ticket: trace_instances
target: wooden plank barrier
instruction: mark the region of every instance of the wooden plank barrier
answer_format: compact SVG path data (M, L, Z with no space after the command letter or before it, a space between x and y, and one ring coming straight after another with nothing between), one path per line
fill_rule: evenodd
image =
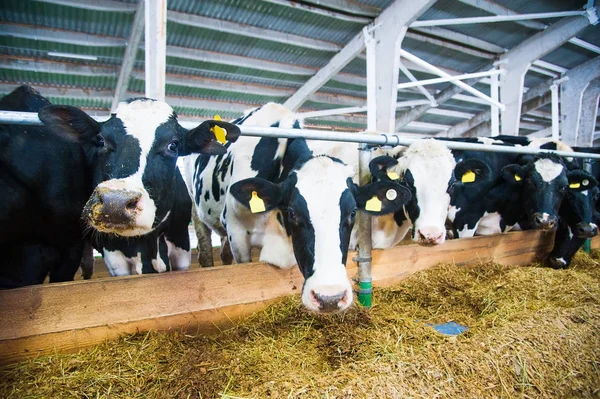
M31 286L17 289L0 291L0 365L48 353L74 351L126 334L149 330L192 329L205 332L230 326L237 320L259 310L277 298L287 295L300 293L303 279L297 267L283 270L261 263L243 264L152 275L120 277ZM458 264L470 264L492 260L500 263L516 265L529 263L552 248L553 234L533 231L457 240L451 240L440 246L426 247L413 244L400 246L386 250L374 250L372 275L375 287L393 284L420 270L429 268L441 262L454 262ZM348 276L355 278L357 271L356 263L351 259L357 254L350 252L348 259Z

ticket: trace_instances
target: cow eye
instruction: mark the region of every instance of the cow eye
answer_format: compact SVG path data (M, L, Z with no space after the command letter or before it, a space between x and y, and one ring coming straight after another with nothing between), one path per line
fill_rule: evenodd
M176 153L178 149L179 143L178 141L173 141L169 143L167 147L167 151L168 151L172 153Z
M353 218L356 216L356 209L353 209L350 214L350 217Z
M95 141L94 144L98 147L103 147L105 146L105 142L104 138L100 135L98 135L95 137Z
M288 219L291 221L295 221L295 217L296 217L294 210L292 208L288 208L287 212L288 214Z

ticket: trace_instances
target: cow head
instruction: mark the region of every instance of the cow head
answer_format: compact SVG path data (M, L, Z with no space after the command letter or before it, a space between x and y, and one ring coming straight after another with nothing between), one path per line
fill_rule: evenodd
M105 233L111 233L122 236L137 236L149 233L167 218L173 203L176 165L177 157L194 153L223 154L226 150L217 140L210 128L217 126L227 129L227 140L235 141L239 135L239 128L229 123L218 121L206 121L188 132L177 121L177 116L171 107L164 102L143 98L120 103L111 118L105 122L98 123L81 110L68 106L52 106L42 109L39 114L40 118L54 134L80 142L87 155L86 159L93 164L94 176L90 177L94 190L84 208L83 217L93 229Z
M577 169L566 172L569 182L569 187L561 204L559 211L559 216L568 226L572 234L580 238L590 238L598 235L598 228L594 220L594 212L600 195L600 191L597 187L598 181L588 173L582 170Z
M324 312L344 310L352 303L353 297L351 286L345 268L349 242L357 210L362 210L374 215L392 213L403 205L410 197L409 191L396 183L389 181L377 182L360 188L352 182L353 169L335 158L321 155L303 158L280 183L276 184L260 178L252 178L240 181L230 186L230 194L245 207L251 209L250 201L254 196L264 201L264 211L280 209L284 217L284 225L291 238L296 260L305 280L302 293L303 304L310 310ZM294 140L288 147L286 157L298 150L309 152L304 140Z
M573 172L568 172L562 160L554 155L542 157L524 157L524 165L513 164L505 166L502 170L503 177L513 188L520 190L523 208L527 218L527 223L536 229L549 230L556 230L558 223L558 212L563 198L569 189L569 176Z
M380 160L378 166L371 164L370 169L375 179L398 178L398 182L411 191L411 197L404 207L403 214L396 213L402 219L408 218L413 226L412 239L422 245L431 245L442 244L445 240L446 231L445 226L450 198L450 190L454 181L453 172L455 161L451 153L443 143L435 140L421 140L408 147L397 161L397 165L386 156L376 158L372 161ZM395 172L392 178L390 172Z

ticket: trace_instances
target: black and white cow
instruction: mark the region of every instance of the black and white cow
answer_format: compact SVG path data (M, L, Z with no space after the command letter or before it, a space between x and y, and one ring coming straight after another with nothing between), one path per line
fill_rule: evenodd
M208 121L189 131L180 126L172 108L164 102L139 97L120 104L107 122L98 123L77 108L61 106L46 107L40 113L40 118L53 133L74 141L92 139L96 144L94 151L98 167L93 180L94 191L86 202L82 215L91 231L92 242L101 248L110 273L118 275L150 270L144 266L146 256L154 270L160 272L167 270L167 264L159 254L160 239L163 235L168 248L168 257L172 269L180 270L189 268L191 260L187 226L191 219L191 205L186 186L176 165L177 157L197 153L222 154L227 150L218 142L210 128L217 126L227 129L228 140L236 140L240 130L235 126L226 122ZM124 237L121 244L110 236Z
M383 204L380 211L371 211L376 214L394 211L392 206L401 206L409 195L407 190L392 182L386 182L359 188L351 181L355 170L338 159L327 156L314 156L304 140L297 139L288 144L288 140L281 139L242 137L239 141L228 146L228 154L211 159L201 156L186 158L186 170L192 170L188 178L200 221L229 242L236 263L251 261L250 250L254 247L261 248L260 260L285 269L298 264L305 278L302 297L305 307L315 311L327 311L342 310L350 306L352 299L351 287L345 271L345 262L356 209L364 208L366 200L376 196ZM300 127L292 112L277 104L270 103L247 114L235 122L252 126ZM253 212L248 206L253 193L264 203L265 211Z
M468 167L457 168L455 172L456 182L453 192L449 217L452 222L455 235L459 237L469 237L475 234L486 235L509 231L516 224L525 229L532 228L550 230L555 230L558 224L558 212L562 199L568 188L568 181L571 174L566 168L563 160L556 156L542 155L538 157L475 151L453 151L457 160L473 164ZM530 141L518 140L519 145L526 143L533 148L557 149L557 144L543 140ZM512 143L495 139L485 139L485 144L512 145ZM558 144L560 150L566 149Z
M284 172L277 183L259 177L241 180L231 185L230 190L231 197L251 215L251 201L254 195L264 201L265 212L277 210L282 217L279 221L291 238L294 256L305 279L302 291L302 299L304 306L311 310L324 312L344 310L353 302L352 288L345 271L346 260L356 212L362 210L374 215L382 215L392 213L403 206L410 198L409 190L395 182L383 181L360 187L353 182L354 169L338 159L325 155L314 155L303 139L294 139L288 145L283 161ZM378 202L376 209L366 207L369 200Z
M217 124L228 130L228 138L233 139L240 133L235 126L222 122L205 122L195 129L188 131L180 126L171 108L163 103L146 99L137 99L120 105L115 115L103 123L96 122L81 110L68 106L52 106L44 99L46 106L38 113L46 127L3 126L0 132L0 161L3 167L0 173L0 200L3 206L0 216L0 246L25 245L36 250L45 261L33 262L40 271L34 279L26 274L0 281L4 287L40 283L40 278L49 272L51 282L72 280L82 258L84 232L81 217L88 223L92 239L99 239L104 234L126 237L134 237L165 232L167 240L173 243L174 254L183 253L182 265L189 264L189 251L184 250L186 244L169 235L170 211L175 201L173 193L177 184L175 163L177 156L201 151L217 153L226 151L209 129ZM28 88L19 90L36 103L43 102L38 93ZM154 246L148 253L158 254L158 243L156 239L147 246Z

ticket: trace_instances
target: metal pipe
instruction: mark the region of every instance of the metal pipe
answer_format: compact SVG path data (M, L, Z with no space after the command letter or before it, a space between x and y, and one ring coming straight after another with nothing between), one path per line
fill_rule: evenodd
M420 92L429 100L428 104L431 104L432 107L436 107L437 103L433 95L428 92L424 87L418 84L417 83L417 87ZM418 80L402 62L400 62L399 67L402 72L413 82L418 82Z
M552 133L552 140L559 140L560 135L559 128L560 121L559 108L559 95L558 84L555 83L550 86L551 92L552 125L551 127Z
M494 137L499 135L499 108L490 105L491 129L491 136ZM490 88L491 96L492 100L497 101L499 100L499 83L498 74L491 76L491 84Z
M451 75L438 68L419 58L410 53L405 50L401 49L400 52L401 56L408 59L416 64L421 66L442 77L453 77ZM505 105L493 100L488 96L484 94L463 82L459 80L457 81L453 81L452 83L457 86L479 98L484 100L488 103L492 104L502 110L505 110Z
M353 113L360 113L368 111L368 106L363 106L338 108L325 110L314 111L298 113L296 115L302 118L315 118L319 117L337 115ZM396 102L396 108L402 108L411 107L424 104L429 104L429 102L425 100L413 100L409 101Z
M448 77L444 77L428 79L417 81L402 83L398 84L398 89L401 89L418 86L433 84L448 82L453 82L459 80L475 78L491 76L495 76L503 72L502 70L496 69L492 69L492 70L473 73L469 73L457 75L451 75Z
M255 127L240 125L243 135L255 137L298 138L303 138L311 140L362 143L372 146L408 146L422 139L403 138L394 134L374 134L338 132L304 129L290 129ZM445 141L446 148L460 150L474 150L488 152L527 154L553 153L560 156L578 158L600 159L600 154L533 149L526 147L512 147L459 142ZM31 113L7 111L0 111L0 124L15 124L42 125L36 113ZM199 122L180 121L180 125L186 128L196 128ZM103 117L93 117L98 120L107 120ZM20 119L14 118L16 114Z
M587 15L587 11L567 11L563 12L536 13L532 14L508 15L487 16L483 17L439 19L412 22L410 26L411 28L435 26L484 23L497 22L502 22L539 19L568 17L573 16L583 16Z

